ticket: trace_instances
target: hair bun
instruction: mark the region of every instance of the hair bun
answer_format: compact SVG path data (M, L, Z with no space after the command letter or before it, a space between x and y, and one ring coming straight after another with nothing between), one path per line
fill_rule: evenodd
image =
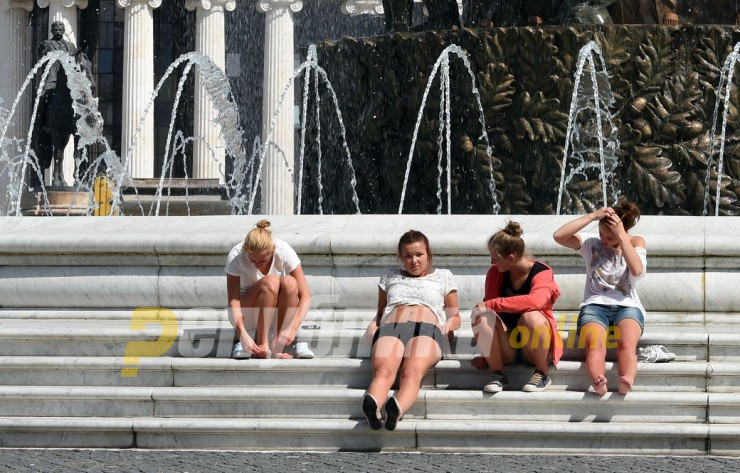
M257 222L256 227L259 228L263 229L269 227L271 224L268 220L264 219Z
M508 221L506 226L503 230L503 232L510 236L515 237L519 237L523 234L523 230L518 222Z

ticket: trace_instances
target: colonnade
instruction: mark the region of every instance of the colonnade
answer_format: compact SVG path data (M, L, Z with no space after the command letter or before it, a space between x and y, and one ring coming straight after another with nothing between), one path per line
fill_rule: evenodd
M122 113L122 157L133 179L154 178L155 172L153 109L143 116L154 89L154 29L153 11L162 5L162 0L116 0L116 5L125 10ZM262 137L264 141L280 96L294 69L294 18L303 8L302 0L258 0L257 9L265 15L265 27ZM0 0L0 96L3 100L3 108L9 109L31 67L32 51L28 14L34 9L34 0ZM289 92L276 122L262 177L262 212L274 214L290 214L294 212L293 196L294 96ZM215 111L203 88L196 85L194 115L194 135L200 139L196 141L193 153L193 179L220 179L225 157L217 126L213 122ZM196 13L196 51L208 56L220 69L225 70L226 55L225 32L225 12L236 9L236 0L185 0L185 8ZM78 44L77 10L87 8L89 0L35 0L38 8L49 8L49 25L57 20L65 23L65 39ZM32 96L28 91L15 115L7 136L27 137ZM381 0L346 0L340 8L346 15L383 14ZM64 165L73 168L72 147L70 143ZM72 171L65 168L65 176L72 176Z

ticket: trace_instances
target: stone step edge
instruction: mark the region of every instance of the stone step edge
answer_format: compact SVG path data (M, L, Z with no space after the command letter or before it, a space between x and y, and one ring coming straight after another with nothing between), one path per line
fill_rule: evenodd
M283 418L259 419L181 418L119 418L41 417L6 417L0 417L0 431L6 434L21 431L30 432L83 430L97 432L129 432L153 433L157 432L198 433L216 432L234 435L258 431L269 431L273 433L287 433L306 432L325 433L336 432L347 435L370 430L364 419L305 419ZM408 419L399 423L397 432L409 432L460 435L483 433L517 436L538 435L548 434L577 437L583 436L606 437L620 435L642 438L660 436L691 438L710 436L716 434L726 438L740 438L740 424L635 423L599 423L527 421L493 422L489 420L463 420L452 422L445 420ZM379 430L377 435L394 435Z
M267 399L288 402L313 402L360 401L366 390L356 388L309 386L283 386L279 389L267 385L258 387L238 386L219 386L216 390L213 386L187 387L117 387L113 391L109 387L91 386L21 386L0 386L0 402L16 399L31 400L77 401L84 400L103 400L200 401L213 402ZM526 393L519 391L505 391L495 394L485 393L479 390L457 389L440 389L421 387L418 402L446 403L451 402L495 402L539 405L543 403L590 406L672 405L693 406L719 406L740 407L740 393L633 392L623 396L613 392L600 396L590 392L572 391L547 391L536 393Z
M162 324L154 323L141 330L132 330L130 326L112 327L74 327L50 326L29 328L25 327L14 327L0 323L0 341L87 341L151 341L158 340L162 333ZM639 345L658 344L676 344L694 346L705 346L713 344L734 346L740 344L740 333L684 332L669 332L647 331L639 340ZM362 340L365 330L358 327L349 327L342 329L302 330L297 338L305 341L345 339L350 343ZM234 339L233 328L229 325L228 327L196 328L177 328L175 342L185 339L192 340L221 338ZM456 332L457 343L473 343L472 330L467 327ZM575 336L575 327L571 330L558 331L565 342L571 335Z
M164 356L141 358L135 368L145 370L195 370L246 371L263 370L280 371L302 371L371 370L369 358L325 358L282 360L273 359L267 360L236 360L228 358L188 358ZM30 356L0 356L0 369L32 369L39 368L64 370L84 368L110 370L119 370L124 367L124 357ZM638 371L670 375L694 374L707 375L717 374L728 375L740 375L740 362L717 362L700 360L663 363L638 363ZM442 359L430 372L437 370L459 370L465 372L481 372L470 365L469 358ZM565 372L585 372L585 362L577 361L561 361L553 370ZM618 364L614 362L606 361L607 370L615 369ZM528 367L512 366L515 371L529 371Z
M123 308L117 309L80 307L82 308L39 308L35 309L25 308L0 308L0 320L56 319L63 320L131 320L132 311L136 308ZM740 316L740 312L714 312L692 311L687 312L665 311L648 311L648 325L652 322L671 325L676 324L676 320L689 320L684 324L692 326L708 323L707 319L736 320ZM376 313L376 308L311 308L304 322L339 322L349 320L368 323ZM226 308L171 308L179 321L228 322ZM557 309L555 313L556 318L564 316L568 319L579 314L577 309Z

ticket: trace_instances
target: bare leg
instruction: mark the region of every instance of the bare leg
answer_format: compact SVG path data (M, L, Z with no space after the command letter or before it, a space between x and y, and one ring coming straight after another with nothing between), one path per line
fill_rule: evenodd
M279 278L269 275L264 277L252 286L249 289L241 298L241 305L244 311L254 313L256 317L256 330L255 343L266 351L268 359L269 357L269 331L275 312L280 284Z
M619 381L619 394L628 394L632 389L637 370L636 346L642 332L639 323L632 319L624 319L617 324L620 333L617 342L617 354Z
M279 338L280 331L288 329L297 311L297 307L299 302L298 291L298 286L296 280L291 276L285 276L280 278L280 286L277 301L277 323L275 340ZM285 346L273 345L274 351L273 356L286 359L292 358L291 354L283 353Z
M371 353L371 362L373 369L373 377L367 392L375 398L378 406L383 406L388 398L389 391L394 383L399 368L403 359L404 348L400 341L396 338L387 336L379 338L373 347Z
M474 334L477 334L478 345L489 366L492 371L504 371L504 365L510 363L513 359L515 355L515 351L509 341L509 333L503 330L498 321L498 317L493 313L489 313L480 317L478 324L473 327Z
M411 339L406 346L401 370L401 374L399 382L399 389L396 396L401 411L401 415L413 406L418 397L422 379L426 374L441 358L442 353L439 346L433 338L425 336L419 336Z
M605 365L606 349L605 345L606 335L606 329L598 323L586 323L581 329L579 345L585 343L586 357L586 367L595 391L602 396L608 391L607 384L607 379L605 375Z
M528 362L535 365L535 368L547 376L549 367L548 362L548 357L550 352L551 338L551 330L550 325L546 317L539 311L525 312L520 318L518 324L522 331L523 341L526 339L523 349L525 357Z

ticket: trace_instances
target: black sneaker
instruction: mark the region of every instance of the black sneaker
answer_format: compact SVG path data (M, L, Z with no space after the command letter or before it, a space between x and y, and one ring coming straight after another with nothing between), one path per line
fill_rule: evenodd
M500 371L493 372L491 381L483 387L483 391L490 393L496 393L501 391L509 384L508 378L506 374Z
M525 392L533 392L544 391L551 383L551 378L547 375L538 370L535 370L529 381L523 386L522 390Z
M378 411L378 406L376 401L374 397L368 393L366 393L363 398L362 407L363 412L367 420L369 425L373 430L377 430L381 429L382 424L380 414Z
M397 423L401 420L402 416L400 408L397 401L395 397L391 396L386 403L385 408L386 413L385 428L390 431L396 430Z

